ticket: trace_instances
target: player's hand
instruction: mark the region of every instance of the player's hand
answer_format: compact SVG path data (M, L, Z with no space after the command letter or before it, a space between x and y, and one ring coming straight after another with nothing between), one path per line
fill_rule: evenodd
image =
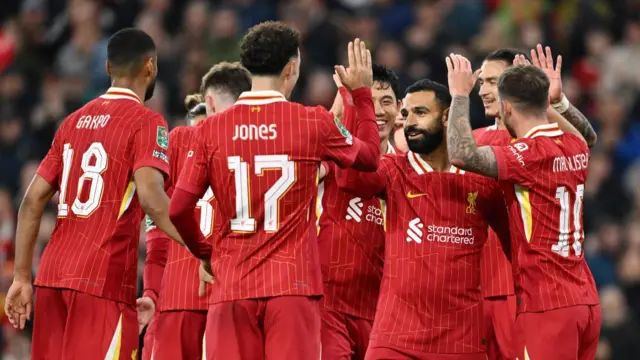
M554 104L562 101L562 80L561 76L562 62L562 57L560 54L557 58L555 67L552 54L550 47L547 46L544 50L541 44L538 44L536 48L531 50L531 54L533 65L542 70L546 74L550 81L549 96L551 104Z
M517 54L514 59L513 61L513 65L523 65L528 66L526 65L531 65L531 63L525 56L521 54Z
M468 96L473 89L480 73L480 69L473 72L470 61L463 56L451 53L446 59L446 63L448 71L448 80L449 90L452 97L457 96Z
M5 304L4 309L10 322L15 328L24 329L26 321L31 319L33 288L31 282L14 279L5 299Z
M136 301L137 311L137 315L139 326L139 335L144 328L152 319L155 312L155 303L151 298L147 296L140 297Z
M330 111L335 117L342 118L344 110L344 106L343 104L342 97L339 91L337 91L335 99ZM336 84L337 89L344 86L341 81L340 78L337 73L334 73L333 76L334 83Z
M206 294L206 288L207 284L213 284L213 277L211 265L210 261L201 261L199 269L199 277L200 281L198 293L199 297L204 297Z
M338 76L340 81L348 90L352 91L356 89L364 87L369 88L373 86L373 77L371 53L366 47L364 42L357 38L353 42L349 42L348 47L348 60L349 64L346 70L344 66L340 65L335 66L335 71Z

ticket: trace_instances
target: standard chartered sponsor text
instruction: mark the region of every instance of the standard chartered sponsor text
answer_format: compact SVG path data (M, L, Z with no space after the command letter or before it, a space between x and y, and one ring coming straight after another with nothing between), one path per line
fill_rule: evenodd
M473 244L475 240L472 228L452 227L432 225L427 226L427 240L431 242L435 242L457 244L462 244L469 245Z

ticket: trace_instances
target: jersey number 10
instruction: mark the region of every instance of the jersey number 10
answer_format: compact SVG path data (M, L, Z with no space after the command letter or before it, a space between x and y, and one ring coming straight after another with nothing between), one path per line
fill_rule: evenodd
M574 208L570 210L569 199L569 193L564 186L556 188L556 198L560 203L559 232L559 241L551 247L553 251L564 257L568 257L570 253L569 240L573 234L573 241L572 247L576 256L580 256L582 252L582 242L584 235L582 225L582 214L584 190L584 184L576 186ZM570 226L571 210L573 214L574 230L572 234L570 232Z

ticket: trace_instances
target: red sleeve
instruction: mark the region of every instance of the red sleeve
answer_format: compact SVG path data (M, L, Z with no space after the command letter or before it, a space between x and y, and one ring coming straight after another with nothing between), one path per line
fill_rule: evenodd
M491 195L491 205L485 213L488 214L487 220L491 228L496 234L503 250L508 259L511 260L511 242L509 226L509 220L506 202L503 191L496 182Z
M349 168L342 169L336 166L331 170L335 170L336 174L336 180L339 188L344 191L364 199L369 199L375 197L384 197L386 186L386 178L385 173L387 169L388 158L383 157L381 164L376 172L362 172Z
M37 170L37 174L43 178L56 189L58 188L58 178L63 170L63 156L65 156L64 145L60 144L59 138L60 130L55 134L54 140L50 149L45 157L41 162ZM69 161L71 158L69 155Z
M170 201L169 214L171 220L183 239L187 247L198 259L205 260L211 259L212 251L212 247L210 242L206 240L200 229L199 225L195 218L194 213L195 207L201 196L196 195L179 187L175 189Z
M168 258L168 249L170 240L166 234L156 227L147 215L145 219L146 231L146 257L143 277L144 295L152 298L157 303L156 299L159 295L165 266Z
M200 131L197 131L190 143L184 165L179 177L175 183L177 189L183 190L197 196L198 199L203 196L210 185L208 174L209 174L209 155L204 141L204 137L199 136Z
M326 111L321 112L321 132L323 149L321 157L335 162L341 167L351 167L364 171L375 171L378 165L380 154L379 136L370 88L361 88L353 91L352 94L356 109L356 137L354 138L341 121Z
M544 150L539 147L534 146L532 139L519 139L518 141L506 146L491 146L494 152L496 158L498 169L498 179L507 181L527 187L535 183L540 169L545 156Z
M143 120L141 125L134 135L134 172L141 167L152 167L157 169L164 173L167 178L170 174L169 159L167 154L169 143L167 125L166 121L159 115L154 115L151 119Z
M340 95L342 99L343 107L343 113L342 122L348 131L352 133L356 133L357 128L356 115L356 109L354 105L353 98L350 92L344 87L340 87L338 90Z

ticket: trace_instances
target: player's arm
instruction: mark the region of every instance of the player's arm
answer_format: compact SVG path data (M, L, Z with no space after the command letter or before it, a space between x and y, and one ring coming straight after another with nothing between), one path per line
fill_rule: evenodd
M168 134L166 122L159 114L149 118L140 120L140 125L134 135L134 160L133 175L139 201L143 210L161 230L174 240L182 243L182 239L169 219L168 214L169 198L165 192L165 179L170 173L168 154Z
M503 192L496 182L491 194L491 205L487 212L487 220L491 228L497 235L503 251L508 259L511 260L511 241L509 224L509 220L506 202Z
M453 97L449 113L447 130L446 134L447 138L447 149L450 162L455 166L462 169L494 178L498 178L498 166L494 152L492 148L488 146L484 146L478 147L475 140L470 123L469 114L469 96L457 95Z
M350 167L362 171L375 171L378 165L380 154L379 137L370 88L357 88L352 93L355 106L355 126L356 132L354 138L349 131L341 121L325 110L319 109L322 149L321 157L325 160L331 160L335 162L341 167Z
M163 276L168 257L168 250L170 238L166 234L156 227L148 214L145 218L146 236L146 254L143 278L143 296L149 296L157 305L157 300L160 290Z
M50 201L57 190L57 187L51 184L40 175L36 174L32 180L21 203L18 213L16 236L14 275L15 279L31 283L32 273L31 275L33 253L40 225L41 218L44 212L46 205Z
M336 181L339 188L344 191L364 199L369 199L375 197L384 197L386 188L385 167L384 165L385 159L384 157L381 165L376 172L362 172L349 168L345 168L343 169L336 166L332 168L336 174Z
M186 246L198 259L206 261L211 260L212 247L202 233L194 215L195 208L197 203L204 195L209 184L208 173L208 157L205 145L198 135L191 142L191 150L189 150L187 158L177 182L171 199L170 210L170 218L183 238ZM218 194L217 189L213 189L214 193Z
M555 67L551 50L548 46L543 49L542 45L538 44L536 48L531 50L531 54L533 65L544 71L549 78L550 82L549 92L551 103L551 110L547 112L550 122L556 122L563 131L573 133L577 135L584 140L589 147L594 146L597 141L597 137L596 133L588 119L574 106L570 103L562 91L562 79L561 75L562 63L562 57L558 55ZM529 62L524 59L524 63ZM522 55L521 59L525 58Z

